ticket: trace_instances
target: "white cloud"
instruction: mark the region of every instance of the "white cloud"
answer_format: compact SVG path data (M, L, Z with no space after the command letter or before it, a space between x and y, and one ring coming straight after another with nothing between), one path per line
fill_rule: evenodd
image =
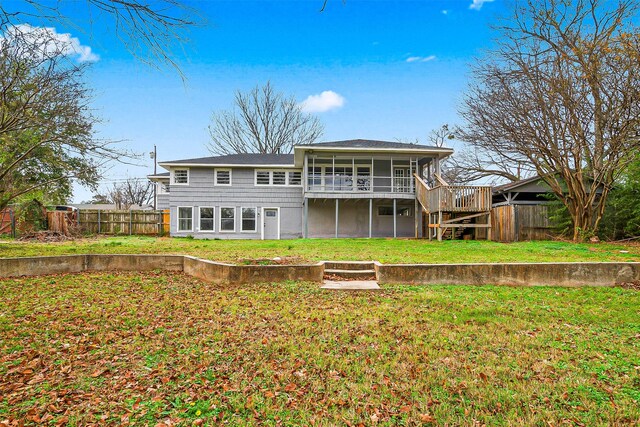
M492 2L495 0L472 0L472 4L470 4L469 9L476 10L481 10L482 6L483 8L484 3Z
M443 10L440 12L444 15L448 15L449 11L450 10Z
M427 62L435 60L437 57L434 55L424 57L420 56L413 56L406 58L406 62L410 63L415 62Z
M342 107L345 101L345 98L337 93L329 90L321 92L320 94L308 96L301 104L301 109L306 113L324 112Z
M3 36L9 39L18 35L35 44L45 53L52 54L58 50L64 55L76 58L77 62L95 62L99 60L99 56L92 52L91 47L81 44L78 38L72 37L70 33L58 33L54 27L35 27L28 24L21 24L8 28Z

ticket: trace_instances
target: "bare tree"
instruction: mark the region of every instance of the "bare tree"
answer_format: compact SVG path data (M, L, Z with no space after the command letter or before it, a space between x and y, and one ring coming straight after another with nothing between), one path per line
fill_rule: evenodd
M580 0L571 2L560 0L524 0L516 3L513 17L496 28L499 35L498 47L478 63L473 70L475 77L466 95L461 113L466 123L457 136L474 148L530 164L567 208L574 225L573 239L580 240L597 231L611 186L618 175L633 158L630 154L640 149L640 67L640 38L632 22L639 8L638 1L622 0L614 4L598 0Z
M209 129L211 140L207 145L208 150L213 154L220 155L238 153L291 153L294 144L306 144L316 142L323 133L323 126L317 118L302 111L300 106L293 97L287 97L281 93L275 93L269 81L265 86L256 87L247 93L237 92L235 98L236 109L232 111L223 111L214 113Z
M481 147L472 147L464 146L445 160L442 165L442 176L447 183L454 184L467 184L480 181L493 184L503 180L516 181L532 174L534 169L508 156L488 152ZM456 133L459 129L451 128L448 124L444 124L438 128L432 130L428 136L429 143L437 147L444 147L456 140Z
M97 181L102 166L109 161L130 158L130 154L115 148L110 142L95 138L93 127L97 120L91 113L90 94L83 81L83 71L87 65L77 65L68 60L64 53L65 46L59 46L57 40L50 39L46 31L35 37L22 37L9 34L0 39L0 209L12 201L35 190L41 191L45 194L63 194L69 192L74 179L84 185L93 186Z
M160 0L152 2L140 0L85 0L87 8L77 7L79 11L84 10L86 14L83 18L91 25L100 17L110 18L115 34L132 54L144 62L156 67L162 64L168 64L179 70L174 58L173 52L175 48L184 44L186 40L186 29L199 23L198 13L178 0ZM73 21L63 14L62 2L44 2L37 0L20 0L22 1L3 2L0 6L0 25L4 29L24 24L45 26L59 24L84 30L91 28L78 28L77 17Z
M128 209L134 205L141 206L150 205L153 201L154 194L153 189L154 184L146 179L136 178L127 178L124 182L114 183L103 192L94 195L94 201L102 203L110 203L115 204L117 209Z

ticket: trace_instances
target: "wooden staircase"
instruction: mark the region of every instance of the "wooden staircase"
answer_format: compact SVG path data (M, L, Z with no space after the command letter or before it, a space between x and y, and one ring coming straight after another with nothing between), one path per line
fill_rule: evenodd
M438 174L434 175L438 184L432 188L416 174L416 197L427 217L427 232L429 239L435 237L439 240L446 238L452 238L452 232L454 238L461 238L465 228L488 228L487 236L490 240L490 217L492 188L488 186L466 186L448 185Z

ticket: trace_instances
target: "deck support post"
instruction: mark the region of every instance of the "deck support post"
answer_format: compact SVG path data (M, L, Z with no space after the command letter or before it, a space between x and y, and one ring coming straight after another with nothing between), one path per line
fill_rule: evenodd
M303 204L304 204L303 217L304 215L303 221L304 219L304 238L308 238L308 213L309 209L308 205L309 203L309 199L305 197Z
M335 238L338 238L339 232L339 199L336 198L335 201Z
M393 237L396 238L397 236L397 201L394 197L393 202Z
M441 225L442 227L442 211L438 211L438 215L437 232L437 239L438 241L442 241L442 237L443 231Z
M372 238L372 223L373 205L373 200L371 197L369 200L369 238Z

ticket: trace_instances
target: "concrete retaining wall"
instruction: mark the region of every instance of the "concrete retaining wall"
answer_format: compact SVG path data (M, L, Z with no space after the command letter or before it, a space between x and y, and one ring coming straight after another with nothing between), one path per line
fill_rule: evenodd
M636 281L640 280L640 263L521 263L499 264L445 264L393 265L377 264L376 267L379 284L417 284L482 285L487 284L533 286L547 285L556 286L613 286L620 283Z
M92 254L90 255L76 255L20 258L0 258L0 277L34 276L39 275L71 273L77 273L85 271L149 271L153 270L172 271L183 271L187 274L205 281L213 283L236 283L240 284L249 283L293 281L303 281L322 282L324 270L324 263L309 265L280 265L258 266L233 265L204 260L189 256L173 255L110 255Z
M324 262L308 265L233 265L204 260L189 256L171 255L104 255L96 254L17 258L0 258L0 277L29 276L68 273L77 273L85 271L148 271L152 270L179 271L208 282L221 284L232 283L241 284L267 282L300 281L323 282ZM387 265L374 262L379 284L419 284L482 285L487 284L533 286L543 285L562 286L613 286L619 283L640 281L640 263L521 263L499 264L425 264L411 265L403 264Z

